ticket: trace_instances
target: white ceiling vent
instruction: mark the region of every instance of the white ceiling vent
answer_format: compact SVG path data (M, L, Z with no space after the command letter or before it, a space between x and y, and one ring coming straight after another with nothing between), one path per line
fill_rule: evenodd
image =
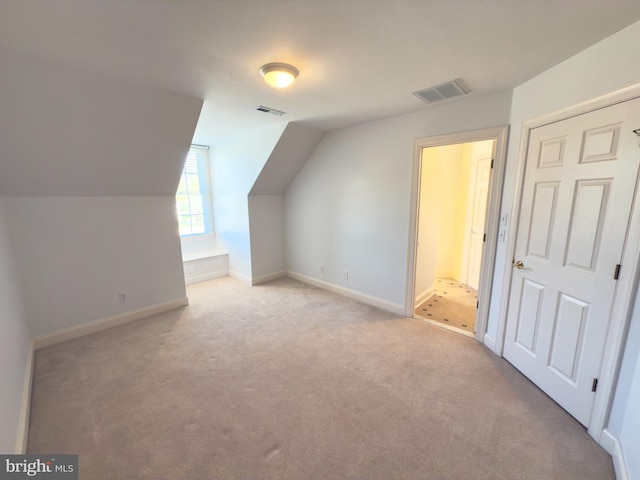
M439 101L448 99L460 96L467 95L469 92L460 85L459 80L455 80L439 85L414 92L412 93L426 103L429 104Z
M258 106L257 108L256 106L256 111L273 114L273 115L280 116L284 115L286 112L281 111L271 108L263 106Z

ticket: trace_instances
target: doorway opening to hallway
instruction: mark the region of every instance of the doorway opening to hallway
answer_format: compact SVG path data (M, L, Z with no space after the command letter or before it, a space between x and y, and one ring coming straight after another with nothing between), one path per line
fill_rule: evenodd
M485 344L497 246L499 241L504 241L505 220L500 218L501 193L505 162L508 126L502 126L417 139L414 142L414 159L413 164L406 296L405 301L405 314L472 337Z
M477 297L485 236L487 204L495 146L495 140L478 141L423 148L421 154L416 263L415 274L415 315L429 322L474 337Z

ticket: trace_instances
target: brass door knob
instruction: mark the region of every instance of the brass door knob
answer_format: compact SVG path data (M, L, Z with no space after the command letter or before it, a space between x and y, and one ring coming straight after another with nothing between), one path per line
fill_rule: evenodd
M512 265L513 265L514 268L520 269L524 269L524 265L522 261L519 260L517 261L514 260Z

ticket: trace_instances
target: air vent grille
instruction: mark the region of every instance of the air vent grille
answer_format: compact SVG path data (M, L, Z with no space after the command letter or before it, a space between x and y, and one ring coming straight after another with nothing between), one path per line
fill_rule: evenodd
M414 92L412 93L426 103L429 104L439 101L466 95L469 93L466 89L462 87L458 80L455 80L439 85Z
M277 116L281 116L285 114L285 112L281 111L271 108L263 106L258 106L257 108L256 106L256 111L267 113L269 113Z

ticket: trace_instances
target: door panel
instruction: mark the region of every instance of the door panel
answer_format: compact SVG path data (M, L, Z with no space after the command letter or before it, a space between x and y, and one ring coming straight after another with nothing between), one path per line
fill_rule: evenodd
M518 323L516 337L516 342L529 353L535 357L536 345L536 340L541 311L542 303L545 287L526 278L522 283L520 303L521 308L518 317Z
M589 304L578 299L562 293L559 298L557 315L555 319L553 342L550 353L549 366L568 381L575 384L578 364L583 344L585 326L588 316Z
M640 100L637 99L531 130L529 139L514 260L522 262L521 268L514 269L511 288L504 352L505 357L582 423L589 425L594 396L591 390L593 379L597 378L611 313L616 286L613 273L621 258L635 189L640 155L633 129L640 127Z
M590 181L577 181L576 195L570 220L570 230L565 265L583 269L594 272L599 251L603 225L607 208L608 195L612 179Z
M557 181L552 183L539 183L535 185L534 199L532 209L531 219L536 228L529 230L528 247L528 254L536 256L542 259L548 259L549 254L553 223L556 207L558 189L560 184Z

